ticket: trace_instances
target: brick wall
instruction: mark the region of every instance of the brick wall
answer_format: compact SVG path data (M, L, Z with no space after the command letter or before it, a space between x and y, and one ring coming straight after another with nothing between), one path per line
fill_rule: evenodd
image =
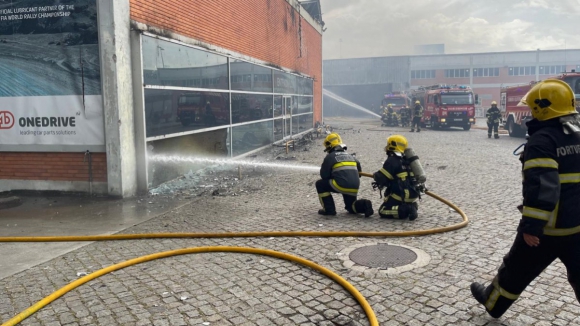
M72 181L88 181L89 175L89 169L88 162L83 162L85 157L83 153L58 153L0 152L0 179L31 180ZM106 153L92 153L92 169L94 182L106 182L107 178Z
M139 0L130 0L132 20L169 31L246 55L286 68L306 74L314 78L314 121L320 120L322 107L322 37L317 30L301 17L297 11L284 0L167 0L161 1Z

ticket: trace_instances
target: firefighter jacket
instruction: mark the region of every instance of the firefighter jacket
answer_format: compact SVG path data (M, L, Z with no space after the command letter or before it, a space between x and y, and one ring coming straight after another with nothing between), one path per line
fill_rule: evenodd
M329 180L332 188L339 193L350 195L357 196L360 183L360 179L359 172L362 171L360 163L356 158L346 152L341 146L338 146L327 154L322 164L320 171L320 175L323 180Z
M528 130L530 137L523 154L523 204L522 217L518 229L521 232L536 236L544 235L553 236L563 236L580 233L580 135L576 134L567 135L563 132L563 127L558 118L540 122L535 119L527 122Z
M380 188L386 187L385 194L385 201L392 197L393 198L401 202L410 203L414 202L418 199L419 194L413 185L412 178L414 175L409 166L408 162L402 155L400 156L396 153L390 151L386 153L388 157L384 163L382 168L373 174L373 177L375 181Z
M415 105L414 109L413 110L413 117L421 117L423 116L424 108L420 105Z
M492 107L488 109L486 115L488 121L487 122L491 124L500 122L501 113L498 107Z

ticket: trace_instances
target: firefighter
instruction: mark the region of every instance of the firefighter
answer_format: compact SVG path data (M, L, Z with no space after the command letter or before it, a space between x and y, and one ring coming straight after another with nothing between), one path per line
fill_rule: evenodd
M494 132L494 138L497 139L499 138L499 134L498 130L501 116L501 112L497 106L497 102L492 100L491 104L491 108L488 109L486 115L487 119L488 133L488 138L491 138L492 132L492 128Z
M381 126L388 126L389 115L389 106L387 105L383 107L383 111L381 117L382 122Z
M415 132L415 125L417 128L417 132L421 132L421 117L422 119L424 109L421 105L419 100L415 100L415 105L412 111L411 132Z
M401 135L393 135L387 138L387 145L385 149L387 156L382 168L373 174L374 183L372 187L381 189L385 188L384 197L384 201L379 209L379 214L381 218L397 219L408 219L412 221L416 219L418 215L417 211L418 209L417 199L419 198L419 193L412 181L413 174L410 167L410 164L403 154L408 145L407 139Z
M386 115L387 119L386 124L387 122L387 126L396 126L398 125L397 121L397 117L395 112L394 111L392 104L388 104L387 107L387 111Z
M522 213L515 240L509 252L504 258L496 276L488 287L478 283L471 283L471 291L476 300L483 305L488 313L495 318L502 316L532 281L557 258L565 265L569 281L580 303L580 202L578 198L580 192L580 144L580 118L575 109L575 96L569 85L559 80L546 80L535 85L525 97L525 101L530 108L533 119L527 123L529 138L521 158L523 165L523 205L519 207Z
M342 142L341 137L336 133L331 133L325 139L323 144L327 153L320 170L321 179L316 182L316 187L320 202L323 208L317 212L322 215L336 215L335 204L331 192L342 194L346 210L352 214L363 214L368 217L374 214L371 201L364 199L357 200L357 196L360 183L360 178L359 173L361 170L360 162L353 156L346 152L347 148Z
M205 126L209 127L214 126L217 124L215 114L214 114L209 100L208 102L207 100L205 108L204 121Z
M399 110L400 114L401 126L404 127L408 127L409 125L409 116L410 118L409 109L405 106L404 106Z

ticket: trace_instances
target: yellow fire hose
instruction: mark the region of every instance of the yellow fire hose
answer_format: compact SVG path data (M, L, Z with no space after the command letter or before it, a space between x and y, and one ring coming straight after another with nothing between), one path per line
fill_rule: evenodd
M204 247L187 248L157 253L136 258L104 268L72 282L51 294L25 310L6 322L1 326L12 326L22 321L40 309L77 287L101 276L126 267L166 257L196 253L219 252L227 252L246 253L269 256L283 259L295 262L316 270L329 277L339 284L353 296L360 303L368 318L371 326L378 326L378 322L374 312L366 300L358 290L343 278L330 270L306 259L285 253L269 250L245 247L216 246Z
M164 238L222 238L245 237L371 237L418 236L446 232L465 227L468 223L468 218L460 208L443 198L426 190L426 194L446 204L462 216L463 221L454 225L438 228L410 231L379 232L345 231L284 231L225 233L167 233L145 234L127 234L84 236L36 237L0 237L0 242L67 242L90 241L125 240ZM371 326L378 326L378 322L374 312L366 300L354 286L335 273L315 263L296 256L271 250L243 247L212 246L181 249L147 255L116 264L92 273L68 284L25 310L0 326L11 326L15 325L66 293L85 283L111 272L133 265L157 259L184 254L211 252L238 252L265 255L293 261L314 269L334 280L346 289L359 303L367 315ZM361 172L360 176L372 177L372 174Z
M33 237L0 237L0 242L69 242L92 241L121 240L153 239L158 238L216 238L261 237L398 237L417 236L447 232L465 227L468 223L468 219L464 212L452 203L427 190L426 194L444 203L459 213L462 217L463 221L459 223L444 227L420 230L406 231L273 231L249 232L201 233L175 233L131 234L97 235L81 236L55 236Z

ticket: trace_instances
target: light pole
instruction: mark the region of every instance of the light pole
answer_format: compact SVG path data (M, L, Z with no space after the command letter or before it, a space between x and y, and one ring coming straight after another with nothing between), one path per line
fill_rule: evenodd
M342 38L340 38L339 41L339 56L341 60L342 58L342 50L341 52L342 44Z

